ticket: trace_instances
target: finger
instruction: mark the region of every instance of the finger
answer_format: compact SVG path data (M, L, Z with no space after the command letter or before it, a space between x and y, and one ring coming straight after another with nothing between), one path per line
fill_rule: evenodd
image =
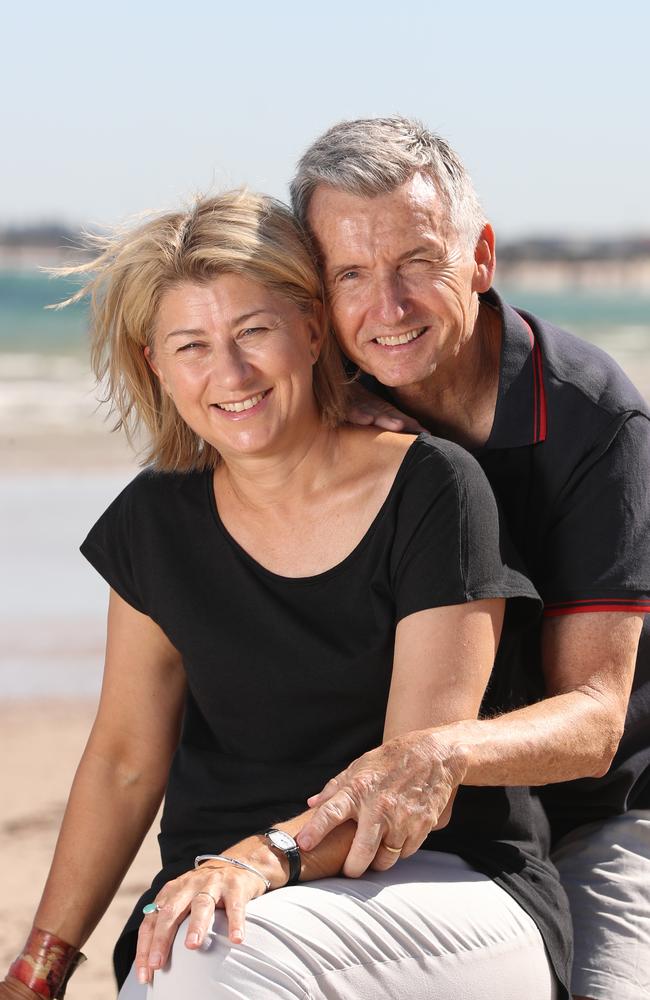
M362 406L353 406L348 409L347 418L348 422L358 425L365 426L371 425L374 421L374 415Z
M244 939L245 921L245 911L246 903L250 897L246 896L239 888L224 896L224 900L229 932L229 937L232 942L236 944L242 943Z
M149 957L151 942L157 917L157 913L153 913L144 917L140 925L138 933L137 945L135 963L137 980L141 984L146 984L150 981Z
M373 422L375 426L391 431L400 431L405 429L406 423L405 419L391 414L387 412L379 412L375 414Z
M187 931L185 939L185 946L190 949L199 948L213 925L215 908L220 898L217 889L209 891L201 891L196 893L192 900Z
M369 867L376 855L382 840L386 834L384 822L369 822L361 816L356 833L342 869L343 874L348 877L355 878L363 874Z
M400 857L404 856L404 845L396 845L390 844L384 839L380 844L376 854L370 866L373 870L382 871L388 870L396 864Z
M148 962L149 970L154 971L163 967L167 960L172 942L176 933L178 926L189 910L192 897L178 897L174 900L161 905L157 915L150 947Z
M328 781L321 791L311 796L307 799L307 803L311 808L322 804L333 796L339 789L343 772Z
M317 808L298 834L296 838L298 844L304 851L313 850L335 828L350 819L356 819L356 807L350 796L343 790L339 790L333 797Z

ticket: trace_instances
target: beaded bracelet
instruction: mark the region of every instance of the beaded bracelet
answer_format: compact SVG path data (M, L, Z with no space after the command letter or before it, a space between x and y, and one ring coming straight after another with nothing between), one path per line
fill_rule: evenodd
M199 867L201 863L207 860L220 860L249 871L259 877L264 882L266 891L271 890L271 883L258 869L247 863L231 857L222 855L216 855L207 854L196 856L194 864L195 869Z
M86 960L84 955L76 948L50 932L33 927L22 951L9 968L9 975L21 982L45 1000L62 1000L69 979L79 964Z

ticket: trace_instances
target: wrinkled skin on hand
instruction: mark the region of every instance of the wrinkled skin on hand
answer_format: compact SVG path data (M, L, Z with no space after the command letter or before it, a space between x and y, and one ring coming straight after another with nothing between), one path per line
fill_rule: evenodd
M35 1000L38 995L21 982L12 977L8 977L2 982L0 982L0 1000Z
M418 434L425 430L416 419L404 413L391 404L366 390L362 385L356 383L348 388L348 401L346 419L351 423L362 426L376 426L388 431Z
M357 831L342 870L347 877L359 877L369 867L379 870L387 870L401 857L408 857L417 851L432 829L443 827L449 820L454 797L467 771L467 754L461 746L449 746L428 730L401 735L366 753L329 781L320 793L309 799L309 804L315 811L296 838L304 850L313 849L331 830L350 819L357 823Z

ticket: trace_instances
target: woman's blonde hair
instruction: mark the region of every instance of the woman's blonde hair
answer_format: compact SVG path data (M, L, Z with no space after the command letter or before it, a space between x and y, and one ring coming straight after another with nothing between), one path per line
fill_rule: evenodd
M204 282L226 273L244 275L284 295L318 323L325 324L322 284L306 237L289 209L277 200L241 189L209 198L197 199L188 210L160 215L132 228L91 240L102 252L87 264L58 270L62 274L90 276L90 280L66 304L86 297L90 298L91 362L95 377L107 390L104 398L118 418L114 429L123 428L130 442L144 428L149 439L142 458L162 471L189 471L214 467L220 458L215 448L196 434L182 419L144 357L144 347L151 347L160 300L166 291L184 281ZM340 354L333 336L325 329L321 351L313 369L314 394L323 422L335 427L344 417L344 376Z

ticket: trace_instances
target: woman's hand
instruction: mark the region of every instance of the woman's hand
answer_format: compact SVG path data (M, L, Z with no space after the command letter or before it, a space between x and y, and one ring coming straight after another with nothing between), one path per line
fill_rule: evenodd
M153 973L165 965L178 927L189 913L190 917L184 945L190 949L200 949L212 927L216 906L226 910L229 938L234 943L241 943L244 937L245 909L247 903L265 892L265 884L258 875L228 863L208 862L168 883L160 890L155 901L159 910L145 916L139 930L136 959L137 980L143 984L150 981Z
M394 406L365 389L361 384L355 383L349 387L346 419L351 423L363 426L376 426L389 431L411 433L417 434L425 430L416 419L402 412Z
M18 980L11 977L9 977L0 983L0 1000L35 1000L38 996L35 992Z

